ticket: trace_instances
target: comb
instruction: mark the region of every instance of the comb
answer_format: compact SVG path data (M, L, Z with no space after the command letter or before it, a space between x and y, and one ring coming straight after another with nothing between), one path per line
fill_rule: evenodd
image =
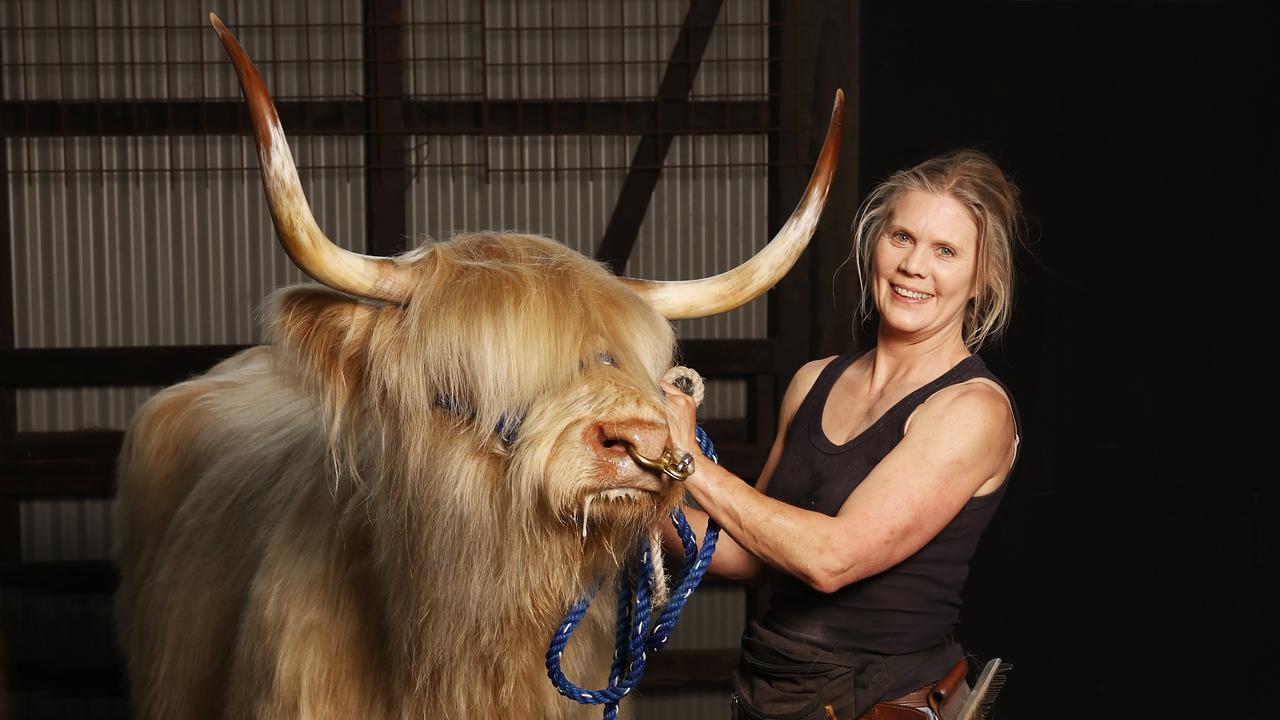
M985 665L976 682L968 699L956 717L956 720L987 720L991 713L998 695L1005 683L1007 674L1012 668L1011 664L1002 662L1001 658L994 658Z

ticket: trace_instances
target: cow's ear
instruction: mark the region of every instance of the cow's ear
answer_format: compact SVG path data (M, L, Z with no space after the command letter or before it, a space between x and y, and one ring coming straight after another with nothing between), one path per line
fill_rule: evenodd
M303 384L320 395L330 410L336 410L354 401L365 385L368 369L368 340L378 307L320 286L304 286L286 289L276 294L267 308L269 331L274 342L277 360L289 371L294 372Z

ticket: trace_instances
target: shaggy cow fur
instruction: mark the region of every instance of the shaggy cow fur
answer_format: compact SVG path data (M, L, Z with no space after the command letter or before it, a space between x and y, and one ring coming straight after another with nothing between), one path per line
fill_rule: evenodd
M620 499L598 495L617 484L616 468L593 449L617 422L665 427L666 413L656 382L671 363L674 339L669 323L601 266L548 239L516 234L473 234L425 246L397 260L417 280L405 305L358 300L315 285L278 292L264 314L271 343L234 356L205 375L162 391L141 409L127 435L120 466L117 512L122 583L117 609L138 718L561 718L598 716L599 706L580 706L559 696L546 678L542 655L567 605L598 581L612 588L621 560L650 539L680 495L667 481ZM604 687L612 646L613 601L604 591L564 655L566 673L582 686ZM521 416L518 439L506 446L494 427ZM583 507L594 497L588 522Z

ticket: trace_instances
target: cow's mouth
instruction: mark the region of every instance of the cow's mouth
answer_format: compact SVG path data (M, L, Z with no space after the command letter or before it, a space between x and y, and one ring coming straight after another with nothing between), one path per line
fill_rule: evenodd
M613 488L602 490L592 494L588 499L593 500L618 501L620 500L631 501L637 501L643 498L645 494L652 495L656 494L656 490L627 487Z
M574 512L575 525L580 523L582 540L587 539L587 532L592 518L611 517L615 518L632 516L638 506L659 495L660 491L657 487L637 486L625 486L621 487L610 487L585 494L580 504L580 512Z

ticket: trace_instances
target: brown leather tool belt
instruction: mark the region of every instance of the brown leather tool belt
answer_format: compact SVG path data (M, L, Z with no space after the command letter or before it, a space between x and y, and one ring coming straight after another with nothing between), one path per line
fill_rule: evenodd
M938 717L944 720L951 720L970 693L965 680L968 669L967 660L961 659L955 663L943 677L903 696L877 703L870 709L860 716L857 720L924 720L931 716L921 709L928 708Z

